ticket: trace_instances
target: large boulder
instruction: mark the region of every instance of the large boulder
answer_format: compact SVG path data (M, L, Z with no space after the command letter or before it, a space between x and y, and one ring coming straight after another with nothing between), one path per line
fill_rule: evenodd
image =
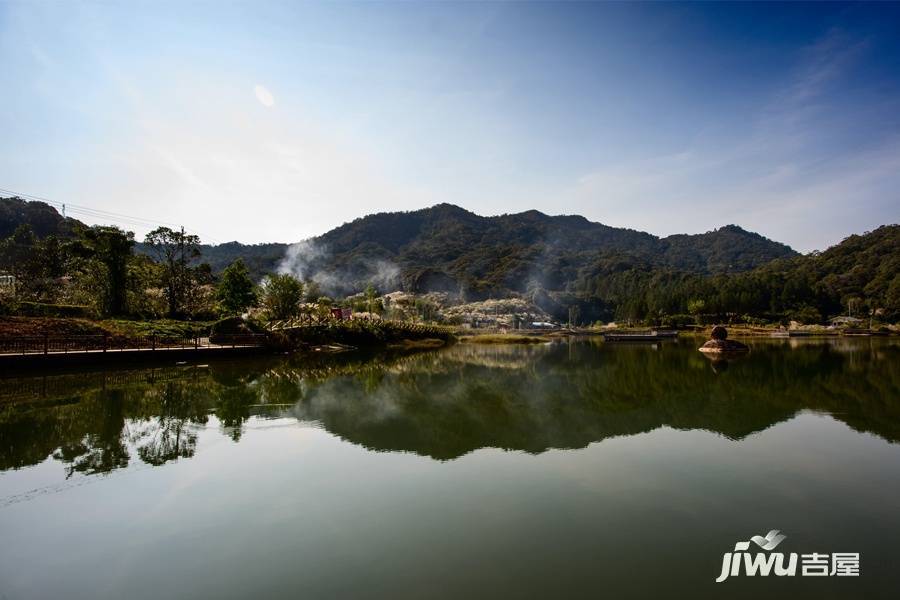
M705 343L699 349L700 352L715 354L733 353L735 354L749 351L749 347L742 343L734 340L727 339L727 330L721 326L715 326L711 333L711 339Z

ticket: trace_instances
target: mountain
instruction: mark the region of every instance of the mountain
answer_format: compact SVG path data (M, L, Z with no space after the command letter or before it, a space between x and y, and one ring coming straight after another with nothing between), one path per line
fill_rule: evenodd
M474 298L537 287L563 291L579 278L589 275L594 264L611 257L615 259L706 274L741 272L777 259L798 255L789 247L732 225L699 235L676 235L660 238L644 232L607 226L575 215L550 216L534 210L485 218L451 204L442 204L411 212L379 213L362 217L292 247L276 243L249 245L236 242L201 246L202 259L219 272L240 256L257 279L276 270L283 259L300 277L316 279L327 292L340 293L355 291L372 282L384 289L400 287L417 291L465 291ZM52 234L67 237L80 222L74 219L65 219L49 204L12 198L0 199L0 237L7 237L20 223L30 224L39 238ZM146 251L141 243L135 249Z
M823 315L836 315L850 310L857 316L867 316L871 313L881 313L894 318L900 315L900 224L882 226L860 235L852 235L826 250L788 260L774 261L757 269L752 273L762 279L781 279L786 283L781 296L794 295L810 306L817 306Z
M558 320L565 320L576 311L578 321L615 320L679 323L704 319L712 321L799 321L813 324L846 312L888 321L900 317L900 225L887 225L861 235L854 235L823 252L801 256L788 247L731 224L703 234L657 237L647 233L591 222L580 216L549 216L534 210L485 218L453 205L443 204L417 211L374 214L354 220L317 237L294 244L241 244L237 242L201 247L202 260L210 263L216 273L240 256L257 279L282 267L318 284L323 294L340 296L359 291L371 282L382 292L397 290L455 292L470 300L521 294ZM65 219L46 203L0 198L0 240L22 224L29 224L39 236L70 236L85 225L74 219Z
M203 244L200 246L201 256L200 260L210 264L213 273L218 274L239 257L243 260L254 280L260 280L266 275L275 272L290 245L285 243L275 243L243 244L235 241L214 245ZM149 253L147 247L142 243L138 243L135 247L138 252Z
M42 238L53 235L62 238L74 237L78 229L89 227L78 219L63 217L52 205L39 201L28 201L15 197L0 199L0 240L8 237L21 225L26 224L30 226L37 237ZM229 242L217 245L201 245L202 261L209 263L215 273L219 273L238 257L242 258L256 279L261 279L264 275L274 272L290 244L279 243L247 244ZM149 249L139 241L135 245L135 251L147 254Z
M295 248L290 265L301 275L358 288L369 280L387 287L394 283L415 291L456 291L461 289L475 297L539 287L550 290L564 290L591 271L593 265L612 256L625 261L706 274L730 273L748 270L778 258L798 256L791 248L732 225L699 235L678 235L660 238L647 233L604 225L574 215L550 216L537 211L483 217L452 205L443 204L417 211L373 214L347 223Z
M64 217L53 207L46 203L35 201L28 201L18 198L0 198L0 239L9 237L19 225L24 224L30 225L35 234L41 238L51 235L62 237L68 237L72 235L75 228L81 224L78 220Z
M697 318L710 322L786 322L794 320L809 324L820 323L831 317L850 312L857 317L873 317L876 322L893 322L900 318L900 225L886 225L865 234L851 236L825 251L773 260L751 270L725 274L711 275L613 260L599 261L592 266L590 275L576 281L574 297L580 300L599 318L633 320L659 319L673 323L693 323Z

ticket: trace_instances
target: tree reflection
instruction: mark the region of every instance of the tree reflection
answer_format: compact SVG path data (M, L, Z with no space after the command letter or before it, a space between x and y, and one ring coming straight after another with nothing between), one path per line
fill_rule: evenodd
M192 457L196 451L197 435L200 427L208 422L208 391L200 386L169 382L152 391L158 403L154 403L157 414L134 429L132 441L137 448L138 456L146 463L153 465L160 465L173 460Z
M572 343L539 348L465 346L421 358L421 368L387 369L377 386L350 376L335 377L314 388L292 411L298 419L319 421L331 432L372 449L410 451L440 459L452 459L483 446L539 453L549 448L578 448L609 437L642 433L665 425L682 429L705 429L736 440L785 420L807 407L827 412L857 428L862 427L892 441L900 441L900 388L897 383L900 345L886 345L877 352L843 352L837 347L821 343L787 350L771 348L730 364L727 378L709 372L706 361L692 345L621 346ZM515 368L502 367L508 358Z
M245 385L225 388L220 390L217 396L215 412L223 432L236 442L240 440L244 429L244 424L250 417L250 408L256 401L256 391Z
M221 364L210 369L172 368L24 379L5 389L22 391L31 387L49 392L0 404L0 470L13 469L38 463L50 457L65 464L66 475L102 473L129 466L132 456L154 467L196 454L200 435L214 413L222 433L238 443L250 419L288 416L321 423L328 431L348 441L374 450L414 452L444 461L485 446L538 453L550 448L578 448L613 436L632 435L665 426L681 429L703 429L737 440L809 409L828 413L857 430L871 432L893 442L900 442L900 345L893 341L839 340L833 343L776 344L759 342L748 356L728 364L727 374L717 362L715 374L693 343L646 346L620 346L578 342L539 346L490 346L462 345L429 353L271 360Z
M97 424L96 430L85 434L80 440L63 442L53 455L57 460L67 463L67 478L76 473L93 474L106 472L128 466L130 457L123 433L125 422L125 414L124 391L114 390L93 401L86 404L85 408L94 408L87 414L90 424Z

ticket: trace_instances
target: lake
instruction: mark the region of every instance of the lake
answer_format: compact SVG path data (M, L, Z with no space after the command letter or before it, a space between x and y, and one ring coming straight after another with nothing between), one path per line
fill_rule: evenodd
M808 597L895 597L900 578L900 343L890 338L750 340L751 354L727 363L710 361L696 350L701 340L686 339L655 345L567 341L535 346L456 346L428 353L310 359L272 358L156 368L74 372L0 379L0 598L309 598ZM858 554L859 576L747 576L743 571L717 584L725 552L775 528L787 537L772 553Z

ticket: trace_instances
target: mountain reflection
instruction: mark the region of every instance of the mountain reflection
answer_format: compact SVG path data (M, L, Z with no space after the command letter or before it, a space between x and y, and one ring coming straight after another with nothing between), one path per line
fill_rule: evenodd
M491 447L537 453L553 448L580 448L609 437L638 434L664 426L711 431L736 440L781 422L804 410L826 412L859 431L870 432L894 443L900 439L900 345L889 340L837 340L830 342L756 342L752 354L715 371L690 342L649 346L605 345L588 342L565 342L539 346L459 346L425 354L371 357L341 357L318 361L291 359L96 373L85 373L4 380L0 400L0 470L36 465L50 457L64 464L68 475L102 473L128 466L132 460L155 466L196 454L199 434L214 419L222 433L238 443L250 418L291 418L316 422L341 439L379 451L405 451L446 461L480 448Z

